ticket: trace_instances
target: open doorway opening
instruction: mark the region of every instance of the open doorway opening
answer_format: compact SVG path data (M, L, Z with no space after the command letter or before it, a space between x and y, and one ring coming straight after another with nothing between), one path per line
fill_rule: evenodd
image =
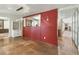
M78 54L78 8L69 8L61 10L59 15L61 16L59 16L60 18L58 22L58 34L61 34L57 36L60 38L58 38L58 42L59 54L70 55Z
M7 40L9 36L9 20L0 19L0 42L4 43L2 42L6 42L4 41ZM0 44L1 44L2 43L0 43Z
M0 39L4 39L2 38L7 37L9 36L9 21L7 20L0 20Z

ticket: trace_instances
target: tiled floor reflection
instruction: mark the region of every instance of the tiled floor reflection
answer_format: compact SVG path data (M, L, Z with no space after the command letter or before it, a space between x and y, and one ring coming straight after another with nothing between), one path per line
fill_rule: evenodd
M62 38L59 38L58 43L58 51L60 55L77 55L78 54L78 50L75 45L73 41L72 42L71 34L68 33L70 32L67 32L63 33L63 34Z
M8 37L5 38L1 40L0 41L0 54L3 55L57 55L58 54L58 50L56 45L55 47L53 44L53 46L47 43L37 41L27 40L22 40L24 39L20 37L16 38L6 38Z

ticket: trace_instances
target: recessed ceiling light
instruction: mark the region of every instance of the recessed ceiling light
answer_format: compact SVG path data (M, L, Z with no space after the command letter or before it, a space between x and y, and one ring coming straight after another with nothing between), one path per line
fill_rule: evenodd
M10 7L8 7L8 10L12 10L12 8Z

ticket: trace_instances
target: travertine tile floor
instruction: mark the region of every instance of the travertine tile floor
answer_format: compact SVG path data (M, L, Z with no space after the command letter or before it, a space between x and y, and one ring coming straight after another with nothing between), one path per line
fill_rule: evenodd
M38 41L27 40L23 40L23 38L13 38L15 39L11 38L7 38L0 40L0 55L57 55L58 54L58 50L57 46L51 45L47 43Z

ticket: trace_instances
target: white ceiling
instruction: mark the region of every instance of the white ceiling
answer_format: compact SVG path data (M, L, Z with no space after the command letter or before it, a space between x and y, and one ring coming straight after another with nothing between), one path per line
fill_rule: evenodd
M21 17L30 15L42 12L47 11L53 9L59 8L63 8L69 6L73 6L68 4L62 4L64 5L60 4L24 4L26 5L20 4L0 4L0 16L5 17L17 18L21 18ZM21 10L19 11L17 11L15 10L21 7L22 6L25 8Z

